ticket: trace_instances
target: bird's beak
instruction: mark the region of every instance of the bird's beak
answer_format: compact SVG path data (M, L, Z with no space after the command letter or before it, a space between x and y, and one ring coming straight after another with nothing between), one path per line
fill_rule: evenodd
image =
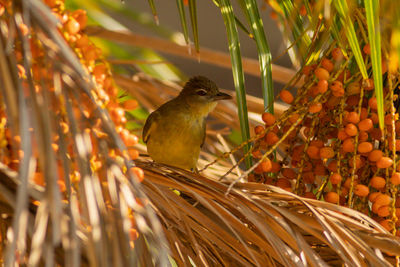
M228 94L222 92L218 92L217 95L216 94L213 98L214 101L222 100L233 99L231 98L233 97Z

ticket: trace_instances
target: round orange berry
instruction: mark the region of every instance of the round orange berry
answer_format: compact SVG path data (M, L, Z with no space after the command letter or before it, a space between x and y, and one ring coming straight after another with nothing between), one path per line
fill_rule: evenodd
M273 132L271 131L267 133L265 137L265 140L268 145L272 145L276 144L279 140L279 137Z
M344 90L343 85L343 83L339 81L335 80L337 81L333 81L330 86L331 90L334 92L338 92L342 90Z
M381 206L385 206L390 204L391 203L391 199L389 195L383 194L379 194L375 199L373 202Z
M73 35L77 34L80 30L80 25L75 19L71 17L67 23L66 26L66 30L72 35Z
M373 146L372 143L368 142L361 142L358 147L358 152L363 153L368 153L372 151L373 150Z
M328 165L327 167L329 171L333 172L333 173L337 172L337 160L331 160Z
M263 172L270 172L272 169L272 163L270 159L266 158L267 159L263 160L260 164Z
M377 167L380 168L386 168L390 167L393 163L393 160L391 158L387 157L384 157L380 158L377 162Z
M294 123L298 120L300 116L299 115L298 113L295 113L291 115L288 120L289 120L289 122L293 124Z
M355 147L354 140L353 138L349 138L345 140L344 141L342 145L343 150L345 153L349 153L354 152Z
M289 168L286 168L282 169L282 175L287 178L290 179L296 179L297 175L297 174L293 169Z
M377 114L378 113L373 112L370 114L370 118L374 124L377 124L379 122L379 118Z
M368 196L369 192L369 188L366 186L362 184L357 184L355 187L355 195L359 196L360 197L364 197Z
M343 58L343 54L340 48L334 48L331 53L332 57L335 61L341 61Z
M356 136L358 132L358 130L356 126L352 123L348 123L345 128L345 131L347 135L352 136Z
M130 171L139 181L139 182L143 181L144 177L144 173L142 169L138 167L133 167L129 169L131 170Z
M274 115L270 113L266 112L262 114L262 119L268 127L269 126L270 126L274 124L276 120Z
M320 158L319 151L320 149L318 147L314 146L309 146L306 151L307 155L312 159L318 159Z
M399 185L400 183L400 174L399 172L395 172L395 174L394 172L390 179L390 182L394 185Z
M329 70L327 70L323 68L320 67L318 68L314 71L314 73L319 80L329 80L330 75L328 71Z
M257 135L261 134L264 130L266 128L262 127L264 126L258 125L254 127L254 131L256 135Z
M286 103L291 104L294 100L294 98L292 94L287 90L281 90L280 94L279 94L281 99Z
M122 105L123 106L125 110L133 110L137 108L138 107L138 103L137 100L133 99L128 99L130 100L126 100Z
M360 121L360 117L357 112L352 111L352 112L347 113L345 119L346 121L351 123L356 124Z
M307 76L308 75L310 74L314 67L310 65L306 66L304 66L302 70L302 73Z
M324 147L320 149L319 154L320 152L320 157L324 159L329 159L334 157L335 155L335 151L330 147Z
M371 53L371 51L370 44L366 44L365 46L364 44L363 51L366 55L370 55Z
M273 173L277 173L281 170L281 166L278 162L272 161L272 167L271 172Z
M373 79L370 78L363 81L364 90L370 91L374 89L374 83Z
M313 172L311 171L307 172L303 172L302 177L305 184L310 184L314 183L315 179L315 176Z
M351 83L347 86L346 91L350 96L357 95L360 93L361 89L360 83L358 82L353 82Z
M321 61L321 66L329 72L332 72L334 68L334 65L331 60L327 59L328 58L323 58Z
M373 177L370 181L370 185L374 188L379 189L383 189L385 187L386 183L385 179L381 177L377 176Z
M368 105L371 109L376 110L377 110L377 101L376 97L371 97L368 101Z
M335 192L330 192L326 193L324 197L325 201L326 201L330 203L334 203L334 204L338 203L339 199L339 195Z
M325 93L328 89L328 85L329 85L327 80L322 79L318 81L317 88L318 93Z
M368 156L368 159L373 162L377 162L379 160L383 157L383 152L380 150L374 150L370 152Z
M135 149L131 148L129 150L128 148L128 153L131 159L134 160L138 158L139 156L139 151Z
M331 184L336 185L334 184L339 184L341 182L342 178L342 176L338 173L334 173L330 176L330 180Z
M382 194L381 192L373 192L369 194L368 199L369 201L373 203L378 196Z
M381 206L378 210L378 216L381 217L385 217L390 215L390 207L386 205L387 206Z
M337 136L339 140L343 140L342 141L347 139L349 137L346 132L345 129L340 129L338 132Z
M370 119L369 118L361 120L358 124L358 129L359 127L360 131L368 131L373 128L373 121Z
M322 104L320 103L317 103L310 105L309 109L308 109L310 113L317 113L321 111L322 109Z
M368 140L369 136L367 132L361 131L359 133L359 141L362 142L366 142L364 141Z

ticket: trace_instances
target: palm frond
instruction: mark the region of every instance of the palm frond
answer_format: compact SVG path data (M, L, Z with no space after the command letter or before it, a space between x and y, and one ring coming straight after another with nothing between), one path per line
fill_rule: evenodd
M126 171L133 165L125 155L118 162L108 156L111 148L126 153L127 149L117 133L108 113L95 97L97 88L91 77L64 39L58 29L58 22L51 10L39 0L20 1L21 12L8 10L1 20L2 26L11 25L9 29L19 29L16 36L10 36L8 31L1 31L0 40L2 48L17 41L22 44L22 62L26 77L22 77L18 73L14 50L4 48L0 54L1 73L9 73L8 77L1 75L1 81L8 81L1 91L2 97L12 94L4 104L9 116L12 135L21 137L21 145L12 142L12 153L22 151L17 174L2 165L1 198L3 206L8 207L7 220L2 220L2 224L15 234L1 233L4 261L7 266L19 261L34 266L42 262L50 265L70 263L73 267L82 264L98 265L111 259L123 265L136 265L143 261L142 255L149 255L147 261L156 264L165 265L168 260L161 227L153 209L148 205L136 203L136 197L146 203L146 198L136 176ZM92 145L90 140L98 141L100 153L106 157L105 171L107 182L115 187L104 187L92 167ZM32 61L31 42L39 42L47 51L40 59L35 58L37 64L45 62L47 74L52 78L42 76L41 87L37 87L38 74ZM85 129L90 121L83 113L84 107L89 107L93 117L100 123L101 130L108 136L106 140L96 136L91 139ZM129 210L133 211L141 238L131 244ZM32 175L39 169L44 177L44 187L34 185ZM34 30L35 34L28 41L28 36L22 32L22 24ZM79 182L71 182L75 169L79 170L81 177ZM60 124L63 119L67 121L71 131L62 131ZM60 190L59 179L65 182L66 188ZM59 110L55 112L48 112L58 105ZM54 135L60 138L52 142ZM111 243L118 249L111 249ZM58 146L54 149L53 142ZM71 144L68 140L75 140Z
M187 254L198 265L216 265L227 266L238 265L261 266L275 264L287 266L330 266L344 263L349 265L365 263L373 265L390 266L395 258L383 257L379 251L399 255L400 239L392 236L378 224L367 216L350 209L327 203L299 197L277 187L253 183L240 183L226 196L229 184L217 182L199 175L138 159L136 164L144 169L147 177L143 185L162 221L164 229L168 232L167 241L177 249L171 253L177 263L188 263ZM173 192L171 188L179 190L180 196ZM383 240L393 245L389 247Z
M197 24L197 11L196 0L189 0L189 10L192 28L193 37L195 48L197 53L199 53L200 46L199 43L198 22Z
M158 23L159 25L159 21L156 9L154 2L154 0L148 0L149 5L153 14L154 19L157 25Z
M176 0L177 2L177 6L179 13L181 23L183 32L185 39L186 44L189 44L189 38L188 29L186 21L186 17L185 12L183 0Z
M383 129L384 127L384 106L382 68L381 48L381 44L379 16L379 1L372 0L368 0L364 2L365 6L366 14L368 29L368 35L371 48L371 57L373 77L374 78L375 92L378 103L378 112L380 128Z
M274 109L274 93L272 77L271 54L266 36L265 36L263 24L259 14L257 6L256 1L252 0L245 0L240 2L241 6L247 16L250 25L256 42L258 51L260 68L261 78L261 83L262 93L264 101L264 110L273 113Z
M221 12L226 28L229 45L229 49L231 57L233 78L235 87L236 95L236 100L238 104L238 114L240 125L241 133L241 137L243 142L250 138L250 131L249 127L248 118L246 96L245 86L244 79L244 75L242 67L240 47L239 43L238 34L234 18L233 9L231 4L229 0L220 0L220 8ZM251 164L251 157L247 155L245 161L247 168L250 168ZM244 152L247 154L251 146L247 145L244 148Z
M358 41L353 22L351 16L352 13L350 11L346 1L340 0L335 1L336 7L340 15L341 24L344 29L346 33L347 39L359 68L362 75L363 79L367 79L368 75L367 71L362 55L359 42Z

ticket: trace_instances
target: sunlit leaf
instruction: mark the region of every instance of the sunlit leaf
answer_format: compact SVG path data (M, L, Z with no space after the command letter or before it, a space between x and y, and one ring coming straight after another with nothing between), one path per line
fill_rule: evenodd
M229 0L221 0L220 5L221 13L223 17L227 32L230 53L231 57L233 77L234 81L237 98L238 110L238 114L239 118L242 137L243 142L250 138L250 134L248 118L247 110L246 93L244 85L244 76L242 66L240 48L239 43L239 39L232 6ZM250 157L246 157L246 166L249 168L251 165L251 161ZM249 150L249 146L247 144L244 148L245 154Z
M400 46L400 5L394 5L394 21L395 21L391 38L391 55L389 63L389 70L390 72L394 72L399 68Z
M345 30L348 41L363 77L363 79L368 79L368 76L365 64L362 55L357 35L356 35L354 26L348 6L346 0L335 0L334 2L338 11L340 15L341 23Z
M384 126L384 108L383 104L384 100L383 93L382 68L381 51L381 40L380 36L381 34L379 20L379 0L364 0L368 29L368 34L371 50L371 57L375 90L376 97L377 99L378 109L379 125L382 130Z
M262 91L264 102L264 110L274 114L274 94L272 76L271 58L271 54L266 36L265 36L263 24L258 11L257 4L255 0L244 0L240 1L242 8L247 16L250 25L257 45L260 67L262 87Z
M254 39L254 36L253 35L244 25L237 17L238 16L235 16L235 20L238 27L244 31L251 39ZM219 9L220 5L218 0L213 0L214 3Z
M189 0L189 9L192 27L193 36L196 52L199 52L199 41L198 32L197 15L196 0Z
M187 26L185 13L183 0L176 0L177 4L178 11L180 16L180 20L181 22L182 28L186 43L189 44L189 43L188 27Z
M153 14L155 22L157 23L155 24L159 24L159 22L157 12L155 7L154 0L148 0L149 5Z
M292 34L294 40L299 40L296 45L299 50L298 56L303 62L306 55L306 51L311 43L311 39L305 32L303 25L302 19L299 14L298 10L295 7L293 1L289 0L281 0L283 1L278 1L284 17L283 24L286 24L285 31Z

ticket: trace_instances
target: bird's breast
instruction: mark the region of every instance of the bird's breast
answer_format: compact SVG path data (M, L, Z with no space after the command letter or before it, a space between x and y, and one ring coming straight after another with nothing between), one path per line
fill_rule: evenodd
M158 124L156 129L152 133L147 143L147 149L150 156L157 162L163 163L187 169L196 167L196 165L200 151L200 147L203 141L205 129L204 128L204 118L197 118L188 114L178 114L167 120L161 120Z

